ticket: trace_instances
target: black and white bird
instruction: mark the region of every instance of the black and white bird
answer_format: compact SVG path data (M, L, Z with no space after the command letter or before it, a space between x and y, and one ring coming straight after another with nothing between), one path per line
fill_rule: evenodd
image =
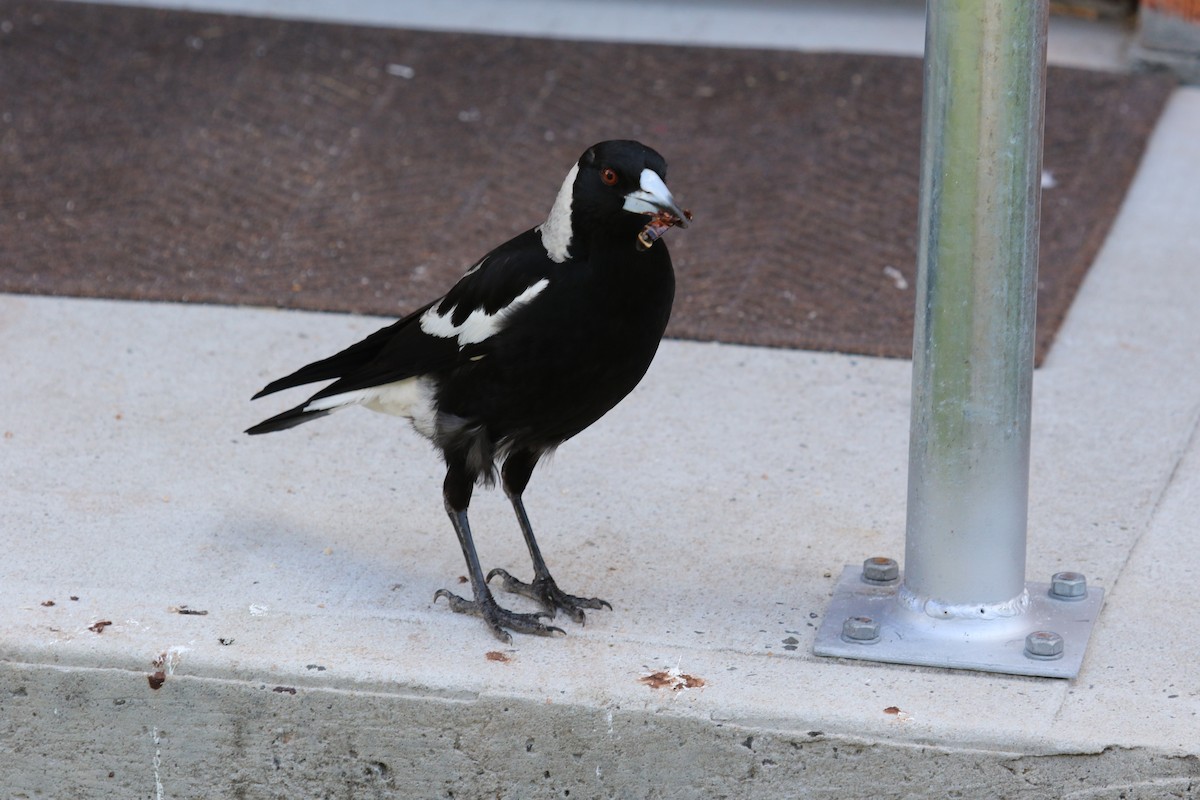
M665 182L666 162L657 152L635 141L601 142L588 149L568 173L545 222L497 247L476 263L445 295L344 350L267 385L253 399L299 385L334 380L299 405L249 428L249 435L279 431L353 405L406 418L441 451L447 468L443 488L444 503L466 560L473 597L467 600L442 588L433 599L446 598L452 611L480 616L501 641L512 641L508 631L548 635L564 631L545 622L560 610L583 624L586 609L612 608L606 601L567 594L556 585L539 550L521 497L538 460L606 414L638 384L651 363L667 325L674 296L674 273L666 244L654 241L671 225L686 227L690 215L678 206ZM493 485L497 473L514 509L533 563L533 579L526 584L500 568L483 575L466 513L475 484ZM535 599L546 611L520 614L497 605L487 584L498 575L504 590Z

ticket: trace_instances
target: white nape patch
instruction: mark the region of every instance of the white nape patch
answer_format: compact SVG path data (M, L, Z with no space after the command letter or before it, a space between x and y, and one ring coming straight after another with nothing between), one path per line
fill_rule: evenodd
M425 376L415 376L401 380L364 389L345 392L316 400L306 406L305 411L328 411L352 405L361 405L373 411L411 419L416 430L427 437L432 437L435 431L436 413L434 402L435 383Z
M503 328L508 316L530 302L549 285L549 279L543 278L527 288L506 306L490 314L481 309L474 309L461 324L455 325L452 320L456 307L452 307L441 314L437 313L437 305L432 307L420 317L420 327L426 334L443 338L457 337L459 347L482 342L497 333Z
M563 263L569 256L569 248L573 235L571 220L571 213L574 185L578 172L578 163L568 173L557 195L547 220L538 227L543 245L549 258L556 263Z

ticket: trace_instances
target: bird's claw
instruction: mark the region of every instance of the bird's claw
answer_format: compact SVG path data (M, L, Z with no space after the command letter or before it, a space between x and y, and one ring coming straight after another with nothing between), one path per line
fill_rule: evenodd
M536 577L530 584L515 578L502 568L494 568L488 574L485 581L489 582L498 575L501 579L501 587L504 591L522 596L534 600L546 608L551 618L561 609L575 622L582 625L586 618L584 609L605 609L612 610L611 604L601 598L584 598L568 594L560 590L552 578L548 575Z
M468 600L444 589L435 591L434 602L445 597L452 612L468 614L482 618L489 627L495 637L505 644L511 643L512 638L507 629L517 632L544 636L565 635L564 629L542 623L543 619L552 619L554 615L548 612L517 613L499 606L489 594L481 600Z

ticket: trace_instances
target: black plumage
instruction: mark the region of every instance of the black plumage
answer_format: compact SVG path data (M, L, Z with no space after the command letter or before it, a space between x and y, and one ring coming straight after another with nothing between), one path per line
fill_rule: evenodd
M500 640L509 641L507 630L545 635L562 631L544 622L560 609L582 624L585 610L610 606L603 600L568 595L557 587L540 553L521 498L538 459L600 418L636 386L652 361L667 324L674 295L674 272L665 242L652 242L667 226L686 226L688 215L678 207L665 184L666 164L658 153L635 141L606 141L588 149L569 173L546 222L497 247L480 260L446 295L338 353L267 385L255 398L295 386L329 380L334 381L297 406L248 429L253 435L285 429L352 404L411 418L415 427L441 450L447 467L443 499L466 559L474 597L469 600L439 589L453 610L481 616ZM532 559L534 578L527 584L498 569L482 575L466 513L475 484L495 482L498 464L502 486L512 503ZM498 576L504 589L536 599L547 611L521 615L498 606L487 585ZM653 222L654 236L638 238Z

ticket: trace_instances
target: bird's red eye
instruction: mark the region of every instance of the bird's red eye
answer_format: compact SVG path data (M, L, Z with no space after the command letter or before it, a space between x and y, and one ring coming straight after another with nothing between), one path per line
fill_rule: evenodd
M600 175L602 180L606 185L613 186L618 182L618 174L611 168L602 168Z

